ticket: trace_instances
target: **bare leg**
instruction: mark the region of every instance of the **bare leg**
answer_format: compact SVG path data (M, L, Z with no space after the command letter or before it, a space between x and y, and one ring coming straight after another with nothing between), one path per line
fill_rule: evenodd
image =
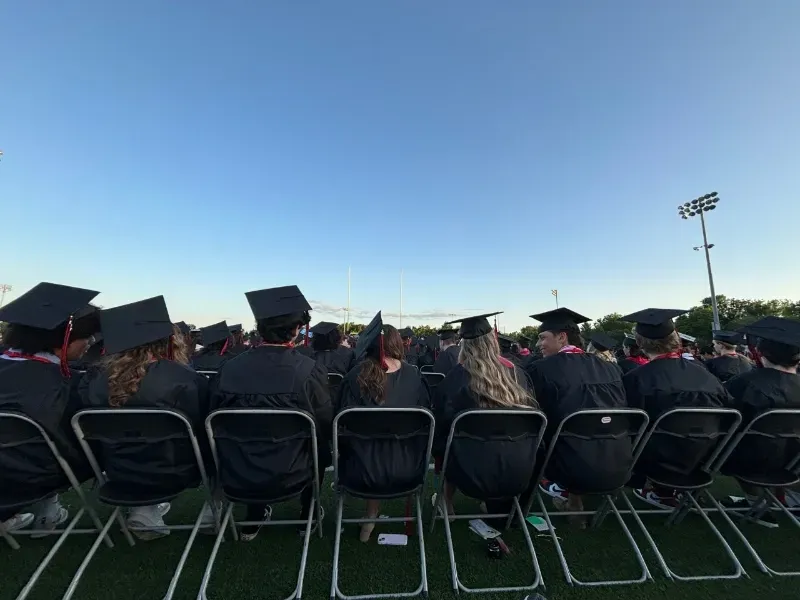
M374 519L378 517L380 508L380 502L377 500L368 499L366 502L366 518ZM361 542L368 542L376 523L364 523L361 527L361 531L359 537Z

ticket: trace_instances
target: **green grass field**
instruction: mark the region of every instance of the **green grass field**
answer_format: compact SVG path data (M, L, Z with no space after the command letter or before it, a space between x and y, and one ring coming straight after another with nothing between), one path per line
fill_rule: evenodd
M796 578L771 578L760 573L747 553L721 522L720 526L745 566L751 579L702 583L673 583L664 577L632 520L628 520L656 581L639 585L596 588L572 588L565 583L550 537L533 537L547 589L538 591L550 599L634 600L688 597L715 600L787 599L800 597ZM294 527L267 527L252 544L225 542L220 549L208 598L230 600L282 598L294 588L302 543ZM74 597L87 600L161 600L189 533L175 532L167 538L128 547L118 530L114 532L115 549L101 546ZM418 545L414 537L406 547L378 546L376 540L378 531L403 532L402 524L378 526L369 545L358 542L356 525L344 529L340 566L340 588L347 594L414 590L418 581ZM612 514L598 530L573 530L562 517L555 522L574 573L579 578L636 576L637 565ZM525 585L533 578L521 531L512 530L503 535L513 554L497 561L486 557L484 542L468 530L467 521L457 521L453 526L456 554L463 582L469 585ZM732 571L726 556L698 515L690 515L678 528L665 528L661 516L645 516L645 521L668 561L681 575ZM19 536L22 549L16 552L0 542L0 600L13 600L55 539L34 540ZM323 486L326 514L323 539L312 538L303 598L328 599L331 575L334 499L327 479ZM95 536L79 535L69 539L46 571L30 598L45 600L60 598ZM797 546L798 530L783 520L777 531L749 525L741 525L772 568L791 569ZM425 533L431 599L453 598L443 526L439 522L433 534ZM174 598L195 599L214 536L198 535ZM201 507L201 494L192 492L178 498L166 520L170 523L192 523ZM296 518L299 508L297 502L275 507L274 518ZM382 513L402 516L404 501L387 502ZM361 517L362 502L349 499L345 516ZM478 511L475 501L461 498L455 508L463 513ZM736 491L730 482L724 481L714 489L717 494ZM524 594L487 595L483 598L520 600Z

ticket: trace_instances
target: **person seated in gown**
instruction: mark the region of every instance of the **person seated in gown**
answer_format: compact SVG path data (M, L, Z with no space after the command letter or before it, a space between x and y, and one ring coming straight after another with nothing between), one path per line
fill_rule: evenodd
M85 408L162 408L178 410L188 418L210 464L210 456L204 433L204 422L209 412L209 381L189 366L189 353L180 329L172 325L163 295L100 311L100 322L105 338L106 358L103 368L94 377L85 379L81 386L82 401ZM159 490L187 487L195 483L192 479L182 480L182 473L165 468L163 454L171 450L173 446L143 444L139 449L126 449L120 460L134 461L140 465L152 465L150 479L123 482L143 489L149 487ZM169 503L131 508L127 518L127 526L141 528L131 532L142 540L151 540L168 535L163 518L170 508ZM108 470L113 479L114 450L112 446L100 448L101 467ZM204 517L206 522L213 523L210 507Z
M440 351L431 371L447 375L458 363L460 351L457 331L453 329L441 329L438 333L440 341Z
M351 407L417 407L430 408L429 392L416 368L403 361L404 349L399 332L392 326L382 324L380 311L361 334L355 353L357 365L349 371L340 387L335 409L336 413ZM366 500L366 518L375 518L379 515L380 504L378 500ZM374 523L366 523L361 526L360 539L363 543L368 541L374 528Z
M514 338L498 333L497 338L501 354L502 357L516 365L520 365L522 361L522 358L519 353L519 346L517 342Z
M715 357L708 360L704 363L709 371L724 383L736 376L747 372L753 369L753 363L748 358L737 353L737 345L743 343L743 337L740 333L720 330L713 333L713 342Z
M746 426L755 418L766 411L776 409L800 409L800 378L797 373L800 362L800 321L777 317L767 317L741 329L751 337L757 337L756 347L760 355L763 368L751 369L731 378L724 384L731 397L728 407L738 410L743 416L742 427ZM797 453L797 446L784 440L758 440L750 438L742 441L723 467L721 472L755 476L782 471ZM746 499L722 502L728 507L737 508L749 507L758 497L759 490L740 482ZM778 522L769 511L757 517L756 522L767 527L778 527ZM777 497L782 496L777 490L773 490Z
M413 343L413 330L409 327L399 330L404 348L404 360L408 363L414 366L417 366L419 352Z
M221 367L212 394L212 408L283 408L306 411L314 418L318 445L319 480L323 480L325 468L331 464L330 441L333 409L329 392L327 370L313 359L298 352L293 341L310 321L311 307L297 286L284 286L245 293L263 341L261 345L235 357ZM247 481L260 478L262 474L253 472L251 459L230 465L237 478ZM271 513L270 506L247 504L246 521L259 521L268 518ZM307 486L301 496L301 520L306 519L313 497L313 486ZM260 531L258 526L242 527L240 540L252 541ZM281 468L290 469L293 465L282 463ZM305 473L296 473L296 477L303 477Z
M664 413L675 408L720 408L729 404L731 398L718 379L710 373L699 361L682 358L682 342L672 320L687 311L681 310L650 308L622 317L624 321L635 323L636 344L649 359L647 363L625 374L623 378L629 406L647 411L651 425ZM707 452L707 444L698 443L695 451L684 456L672 451L670 442L665 439L652 439L633 472L643 471L642 465L653 465L648 467L683 472L689 472L700 466ZM672 509L677 503L675 491L648 485L637 475L631 483L636 496L645 502L662 509Z
M589 338L590 342L587 347L586 352L597 356L603 360L613 364L619 364L613 352L617 344L613 338L603 332L594 332Z
M618 360L618 364L622 371L623 375L642 365L646 364L650 361L644 354L636 343L636 337L632 334L626 332L622 347L624 355L622 359Z
M435 364L436 358L436 354L439 348L439 339L437 335L429 335L418 339L417 348L417 366L420 370L424 367L431 367Z
M221 368L233 355L229 353L230 343L230 334L228 324L224 321L220 322L200 329L200 336L202 347L192 358L192 366L198 371L209 371L218 372Z
M0 410L19 412L38 423L51 439L80 482L93 477L91 468L71 428L70 419L81 408L78 386L84 375L68 366L70 362L81 360L89 347L91 338L100 330L97 309L88 303L100 292L50 283L40 283L0 309L0 320L9 324L3 340L7 348L0 357ZM6 521L10 531L30 522L36 530L53 530L68 519L70 512L61 504L58 493L71 485L48 448L42 444L25 446L16 452L9 450L0 454L0 488L8 489L20 485L26 485L26 492L44 498L19 516L0 514L0 521Z
M446 449L447 440L454 420L460 412L472 409L538 408L531 384L523 369L501 356L496 333L487 318L501 313L493 313L450 322L461 324L459 334L461 341L459 364L452 368L442 382L436 387L432 404L436 422L434 454L440 466ZM453 514L453 500L457 486L445 481L444 491L448 513Z
M227 351L231 356L235 356L244 352L248 349L245 343L244 333L242 324L235 324L229 327L230 336L229 339L229 346Z
M344 376L352 369L355 363L355 359L353 351L345 346L341 345L342 335L339 329L339 325L335 323L322 321L309 329L313 335L311 339L311 345L315 361L325 368L327 373L335 373Z

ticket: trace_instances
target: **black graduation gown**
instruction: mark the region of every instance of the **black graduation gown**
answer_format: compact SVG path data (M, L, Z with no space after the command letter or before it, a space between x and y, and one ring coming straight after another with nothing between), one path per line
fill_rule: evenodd
M175 440L157 436L145 438L138 447L127 445L121 449L115 448L114 444L102 444L100 460L111 481L118 480L140 488L169 489L179 490L199 484L200 480L195 458L191 445L184 440ZM138 391L125 401L124 408L157 408L177 410L189 419L207 465L212 463L205 433L205 419L209 412L209 381L186 365L163 359L151 363L140 382ZM80 390L82 401L85 408L109 408L108 378L105 371L98 371L93 378L85 378Z
M731 379L724 386L731 396L729 407L740 411L743 417L742 428L761 413L773 409L800 409L800 376L768 368L750 370ZM725 464L723 472L744 475L768 474L785 468L798 452L796 442L787 440L761 439L748 436L740 444Z
M566 417L579 410L624 408L628 406L621 372L617 365L603 360L594 355L582 353L561 353L526 363L526 370L531 379L539 405L548 418L548 438L553 435L559 423ZM629 435L618 433L598 442L576 436L562 437L551 457L544 476L568 489L587 492L612 489L624 485L632 467L632 445Z
M642 365L629 359L626 357L617 361L617 363L623 374L624 375Z
M726 355L714 357L704 363L709 372L716 376L718 379L724 383L738 375L748 372L753 369L753 365L751 361L743 356L737 354L735 355Z
M412 346L406 348L405 353L404 360L409 364L414 366L418 366L419 353L416 347Z
M326 371L324 367L293 349L280 346L260 346L230 360L221 369L212 391L211 408L289 408L308 412L315 420L320 468L330 465L329 444L333 413ZM258 489L268 496L272 493L298 492L310 483L313 464L304 439L278 438L281 443L269 444L241 438L238 430L217 441L222 468L221 481L226 490L242 491Z
M653 360L623 376L629 406L646 410L650 418L651 426L661 414L675 408L715 408L724 407L730 403L730 398L721 382L696 361L666 358ZM693 473L701 464L717 440L697 439L690 443L681 443L682 451L677 451L674 441L664 436L653 436L642 456L637 471L660 469L686 474ZM669 429L677 434L692 433L710 433L718 428L718 419L714 417L702 417L693 416L673 422Z
M440 373L447 375L458 363L460 348L456 345L452 345L441 351L433 366L433 372Z
M396 489L410 489L428 467L424 459L427 447L427 437L421 436L405 439L392 433L392 417L387 417L385 432L376 431L371 433L382 434L368 440L357 436L340 436L340 482L349 489L380 494L392 493ZM340 388L336 403L336 412L353 407L386 407L403 408L414 407L431 408L428 388L415 368L405 363L395 372L386 374L386 394L383 403L379 404L372 398L363 394L358 383L358 378L364 363L360 363L347 374ZM373 459L377 456L381 457L379 461Z
M220 354L219 350L203 349L198 352L192 359L192 365L195 370L200 371L219 371L224 364L234 356L226 351L224 354Z
M509 419L507 423L492 422L492 426L501 429L490 431L475 431L482 437L490 437L490 441L479 440L466 435L455 439L451 448L452 459L446 467L446 478L468 496L479 499L510 498L522 494L530 485L536 462L536 432L518 429L519 422ZM434 391L433 409L436 420L436 433L434 445L434 455L443 457L452 424L458 414L465 410L489 408L482 405L479 398L469 389L470 375L461 364L454 367ZM514 365L514 371L518 384L532 393L532 386L525 372ZM475 470L470 469L471 464L475 466ZM508 407L494 407L499 409Z
M416 366L420 369L425 366L431 366L435 364L435 358L434 351L429 348L425 348L418 353L417 362Z
M0 410L18 412L23 414L37 422L51 438L80 481L90 478L92 472L71 428L70 419L82 407L77 388L83 376L74 370L69 378L63 377L58 364L30 360L24 361L0 359ZM46 445L28 445L8 448L0 452L0 487L7 490L23 486L28 494L44 496L69 486L69 482Z
M335 349L316 352L314 356L315 361L325 369L327 373L336 373L344 376L352 369L355 364L355 356L353 350L340 345Z

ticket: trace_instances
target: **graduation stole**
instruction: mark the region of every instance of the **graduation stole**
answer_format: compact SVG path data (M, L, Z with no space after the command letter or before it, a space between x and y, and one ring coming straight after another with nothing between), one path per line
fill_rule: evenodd
M675 351L677 352L671 352L659 355L651 359L651 361L662 359L678 359L682 358L682 353Z
M576 346L572 345L566 345L560 349L559 353L577 354L581 354L586 353L582 349Z
M631 356L627 357L627 360L629 360L641 366L642 365L646 364L650 361L645 357L641 356L636 355L638 356Z

